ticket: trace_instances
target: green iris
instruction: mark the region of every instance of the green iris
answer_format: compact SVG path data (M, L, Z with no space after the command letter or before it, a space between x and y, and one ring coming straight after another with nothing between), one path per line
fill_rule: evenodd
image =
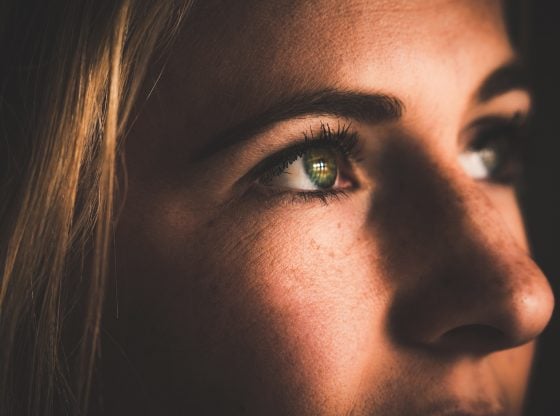
M327 148L318 148L314 149L309 149L303 156L303 161L306 173L313 184L319 188L324 189L332 187L335 184L338 172L337 165L337 160L336 156L332 150Z

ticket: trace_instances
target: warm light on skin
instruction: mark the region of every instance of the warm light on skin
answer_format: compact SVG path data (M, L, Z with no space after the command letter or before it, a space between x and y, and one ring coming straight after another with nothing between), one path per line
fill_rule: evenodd
M121 294L119 322L111 323L127 334L122 343L135 375L107 378L118 385L141 380L147 395L133 389L114 400L127 409L152 409L169 414L338 415L408 415L458 411L475 414L505 411L508 416L520 414L536 337L549 320L553 301L548 282L530 258L514 189L474 179L458 163L473 122L484 116L511 116L529 111L529 96L521 90L508 91L483 103L474 97L488 75L515 58L504 31L499 1L442 1L287 1L207 2L195 8L173 50L160 84L140 115L126 143L128 193L117 231L116 265ZM363 159L354 171L361 186L338 200L295 202L288 196L263 195L245 175L263 160L296 141L307 131L348 122L361 140ZM200 159L194 156L222 131L249 119L290 94L325 89L397 96L404 106L401 119L378 123L330 115L308 115L276 122L243 141Z

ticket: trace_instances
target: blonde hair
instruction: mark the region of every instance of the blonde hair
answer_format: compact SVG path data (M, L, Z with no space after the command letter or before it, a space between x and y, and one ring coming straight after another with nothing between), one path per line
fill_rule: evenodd
M13 0L4 2L0 9L0 44L2 56L0 90L0 415L87 414L96 355L99 351L99 336L113 215L116 161L119 143L149 65L171 40L190 5L190 1L91 0L51 2Z

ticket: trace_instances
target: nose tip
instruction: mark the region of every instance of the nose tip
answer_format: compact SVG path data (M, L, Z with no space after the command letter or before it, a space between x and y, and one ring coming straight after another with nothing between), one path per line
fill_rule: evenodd
M514 248L508 251L483 248L473 249L469 255L462 254L464 261L457 261L431 270L431 276L417 280L420 284L401 293L394 302L392 326L397 335L408 342L422 345L426 347L458 352L482 353L511 348L531 341L541 333L550 319L554 305L554 300L549 283L538 267L522 250Z
M497 320L495 326L503 331L506 346L510 345L514 346L526 343L537 337L544 329L551 318L554 306L554 298L549 283L538 267L534 265L534 274L528 278L532 280L525 288L520 288L509 302L506 300L505 304L501 309L508 312L501 320Z
M547 282L538 277L538 281L525 288L506 293L502 299L496 299L486 307L474 304L475 309L470 317L467 311L444 324L440 329L429 334L428 342L432 345L446 350L457 351L461 350L481 353L515 347L529 342L538 337L549 321L554 307L554 298ZM492 300L485 301L483 296L480 302L488 302Z

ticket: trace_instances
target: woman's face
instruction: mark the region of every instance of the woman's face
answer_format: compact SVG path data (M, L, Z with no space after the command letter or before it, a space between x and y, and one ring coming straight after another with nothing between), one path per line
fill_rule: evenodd
M160 414L325 415L515 415L520 413L536 338L550 317L553 301L547 280L531 259L514 187L520 169L516 158L530 101L504 28L500 1L447 1L341 0L206 1L194 7L174 47L159 84L141 111L125 147L128 189L117 232L116 257L120 339L132 377L144 390L129 389L129 398L140 409L158 409Z

